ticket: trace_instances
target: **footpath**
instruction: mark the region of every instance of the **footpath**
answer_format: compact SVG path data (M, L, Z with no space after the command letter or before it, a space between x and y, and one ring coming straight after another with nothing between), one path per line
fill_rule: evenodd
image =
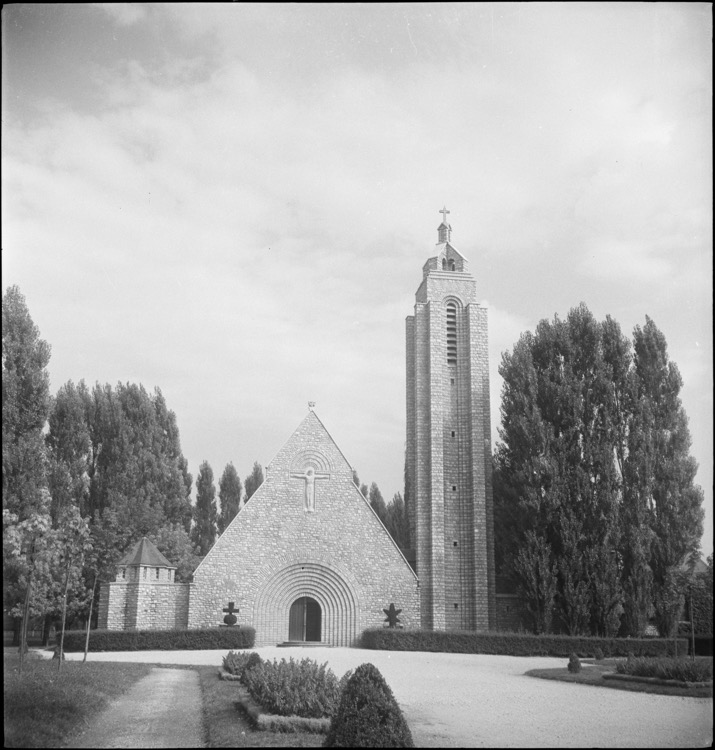
M205 742L202 720L202 700L198 673L192 670L154 667L150 674L140 680L125 694L112 703L81 735L76 735L64 746L68 748L204 748Z

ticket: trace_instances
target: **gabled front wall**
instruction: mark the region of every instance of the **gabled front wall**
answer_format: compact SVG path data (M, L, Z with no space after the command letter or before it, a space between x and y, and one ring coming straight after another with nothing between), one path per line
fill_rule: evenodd
M316 416L311 412L267 469L265 480L195 571L189 610L189 628L213 627L222 623L227 602L233 601L238 609L238 624L256 627L256 646L271 645L288 640L289 608L295 600L306 595L315 599L322 607L322 642L337 646L353 646L363 628L381 626L386 618L383 609L394 603L402 612L399 618L404 627L419 627L419 590L416 576L369 505L352 481L352 470ZM315 471L315 511L306 511L306 469Z

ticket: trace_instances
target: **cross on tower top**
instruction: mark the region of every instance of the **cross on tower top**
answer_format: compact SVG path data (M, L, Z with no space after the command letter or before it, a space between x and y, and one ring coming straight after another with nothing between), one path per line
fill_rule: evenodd
M451 212L444 207L439 212L443 215L443 220L438 229L438 244L449 242L451 238L451 226L448 224L446 216Z

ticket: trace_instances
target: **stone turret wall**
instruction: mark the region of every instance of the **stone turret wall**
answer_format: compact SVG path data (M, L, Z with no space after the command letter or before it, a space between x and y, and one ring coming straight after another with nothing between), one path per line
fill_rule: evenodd
M98 624L99 628L113 630L148 629L161 630L187 627L191 584L182 583L128 582L118 581L105 584L101 586Z

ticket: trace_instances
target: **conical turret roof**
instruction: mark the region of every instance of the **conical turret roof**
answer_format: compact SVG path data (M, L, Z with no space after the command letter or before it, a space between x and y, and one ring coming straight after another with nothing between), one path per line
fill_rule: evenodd
M171 564L166 558L148 538L144 537L136 543L129 553L120 560L118 565L129 566L138 566L161 567L174 569L177 567Z

